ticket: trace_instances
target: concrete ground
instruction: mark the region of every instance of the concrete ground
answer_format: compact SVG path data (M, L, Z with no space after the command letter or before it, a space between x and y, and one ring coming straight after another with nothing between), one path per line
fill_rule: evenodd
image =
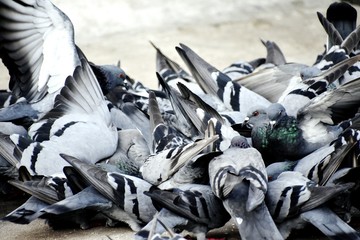
M264 57L266 52L259 39L275 41L283 51L288 62L313 63L318 53L322 52L326 36L316 16L317 10L325 14L328 5L333 1L323 0L290 0L286 1L276 0L239 1L231 0L218 1L214 0L174 0L170 1L160 0L147 1L143 0L132 1L128 0L117 1L113 0L92 1L70 0L54 0L53 2L69 16L75 26L76 42L90 60L98 64L115 64L119 59L123 68L131 77L141 81L147 86L155 89L157 84L155 73L155 52L149 43L150 39L167 55L184 66L174 47L181 43L185 43L211 64L220 69L237 60L251 60L258 57ZM72 229L57 231L50 229L43 221L39 220L27 225L18 225L0 221L0 239L26 239L30 240L41 239L110 239L133 239L133 233L126 227L116 228L98 227L87 230ZM0 65L0 88L7 88L8 76L6 69ZM1 217L11 210L0 212Z

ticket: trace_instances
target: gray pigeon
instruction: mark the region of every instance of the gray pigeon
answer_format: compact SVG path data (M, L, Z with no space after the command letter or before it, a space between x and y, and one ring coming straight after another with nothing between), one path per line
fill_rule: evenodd
M143 179L156 186L164 182L170 178L182 167L193 158L218 139L218 135L214 135L207 138L202 139L197 141L177 147L161 151L155 155L150 155L140 169Z
M64 86L67 76L72 75L76 67L80 65L80 61L74 41L74 31L73 26L70 20L65 14L49 1L32 0L27 2L21 1L2 1L0 5L1 9L0 14L1 21L4 26L1 29L1 57L10 72L11 77L9 86L13 93L18 96L24 97L31 103L41 100L48 93L58 92ZM19 49L18 54L10 54L13 49ZM55 96L52 96L53 101Z
M303 229L306 224L309 223L316 227L318 229L326 236L330 239L338 240L345 239L357 240L360 239L359 232L354 229L345 222L332 211L326 207L321 207L300 214L299 218L294 218L277 225L282 235L286 238L288 237L293 229Z
M201 58L197 54L184 44L180 44L176 49L186 64L189 68L192 74L204 92L213 96L217 96L224 104L228 110L238 111L242 112L246 114L249 106L251 106L253 102L258 102L256 103L260 105L267 106L271 103L263 97L255 93L233 81L226 75L212 66Z
M123 69L115 65L97 65L93 63L89 63L96 77L97 81L98 81L104 95L106 95L113 89L119 87L125 88L126 90L127 83L127 79L126 74Z
M360 138L360 134L358 130L351 129L347 129L335 140L329 144L316 150L315 151L296 161L282 161L273 163L267 166L267 171L269 179L276 179L278 175L285 171L295 171L300 173L309 179L320 185L325 185L333 176L340 166L344 167L349 165L346 161L348 155L355 151L358 151L358 146Z
M180 146L191 142L191 137L196 138L197 134L195 134L196 129L189 129L192 127L187 124L189 119L177 119L178 125L175 126L164 120L154 92L150 90L149 95L149 105L148 112L150 119L150 130L152 134L151 147L151 153L155 154L162 151ZM179 114L181 115L175 114L175 116L180 118L185 115ZM184 127L177 128L177 126L182 126ZM194 135L190 134L194 131Z
M224 150L229 147L232 137L240 135L236 131L232 129L232 124L243 121L246 115L236 111L226 112L221 114L205 102L182 83L178 83L177 85L181 95L171 88L167 84L159 75L159 81L168 95L173 106L175 114L179 122L184 123L180 125L186 125L189 130L188 133L194 139L203 137L204 133L208 127L210 120L215 124L215 132L219 135L219 139L215 143L217 150Z
M151 184L142 179L128 175L122 174L115 172L107 172L96 166L89 164L70 156L61 153L61 157L72 165L86 181L105 197L113 202L115 204L109 209L105 209L101 212L110 219L117 221L124 222L128 224L132 230L139 231L143 225L150 221L156 212L156 210L150 198L144 195L144 191L148 191L152 186Z
M278 176L278 178L268 182L268 190L266 196L266 204L275 222L281 222L288 218L294 217L303 212L308 211L323 205L331 199L354 186L354 184L349 184L337 185L329 187L323 186L319 186L314 182L303 176L300 172L290 171L285 171Z
M157 186L161 189L167 189L176 188L180 187L185 184L208 184L209 182L208 167L209 163L213 158L222 154L222 152L218 151L214 151L212 152L199 154L191 159L187 162L176 172L166 181Z
M69 164L59 156L59 153L65 153L73 155L92 163L96 163L100 160L110 156L116 151L118 140L118 135L117 130L111 121L111 117L105 100L98 83L92 71L85 58L81 58L81 66L77 67L73 75L68 77L64 87L56 98L54 109L53 109L39 121L30 126L29 133L31 139L27 137L14 134L10 136L11 140L15 143L22 152L22 155L19 166L25 166L31 175L51 175L61 173L64 166ZM82 144L84 140L87 144Z
M156 189L154 188L147 192L145 194L151 197L151 198L161 210L159 210L159 214L140 231L136 235L136 239L146 238L149 234L153 221L161 220L167 227L171 228L184 229L195 234L198 239L206 239L207 232L211 229L222 227L230 218L223 206L221 200L216 197L208 185L189 184L185 184L177 188L162 190ZM166 230L161 225L157 225L155 232L158 233L162 233Z
M356 114L359 104L358 92L357 91L360 78L345 84L334 90L325 92L317 97L312 99L307 105L300 109L295 118L288 115L285 108L279 103L272 104L266 111L263 109L252 112L266 112L268 120L264 117L253 116L253 113L249 113L249 119L252 118L252 124L254 127L252 131L252 138L253 146L261 152L267 164L277 161L286 159L291 160L297 160L301 158L336 139L339 134L349 127L358 128L358 123L359 115Z
M286 109L288 115L294 116L304 107L315 98L328 90L332 89L335 84L335 82L342 78L342 84L360 77L360 75L356 75L351 69L360 59L359 55L349 58L346 53L342 52L346 56L340 61L328 66L322 71L319 66L314 66L305 68L300 71L300 76L290 83L279 98L277 102L282 104ZM343 79L346 75L346 80ZM350 70L352 75L350 77Z
M283 239L275 224L266 206L264 201L267 190L267 175L264 163L260 153L249 145L244 137L236 137L232 143L231 147L225 151L219 156L214 158L209 165L209 170L210 184L214 194L222 200L225 208L231 216L237 226L242 239Z
M350 5L344 2L342 3L334 3L329 6L326 18L319 12L317 12L318 17L328 36L325 53L319 56L316 61L315 66L323 70L327 69L333 65L342 61L350 56L357 55L358 49L360 27L356 27L357 10ZM360 68L359 63L355 63L354 66L350 67L346 74L337 80L333 85L340 85L359 77L360 75Z
M108 158L102 160L96 164L100 166L109 171L117 171L129 175L136 176L140 177L140 168L144 163L150 154L150 151L147 143L140 131L137 129L126 129L118 131L118 141L117 148L114 154Z
M50 177L41 177L40 179L36 179L24 181L14 180L10 180L9 183L23 191L37 198L46 203L51 204L55 203L69 196L73 195L72 189L67 185L67 178L55 176Z

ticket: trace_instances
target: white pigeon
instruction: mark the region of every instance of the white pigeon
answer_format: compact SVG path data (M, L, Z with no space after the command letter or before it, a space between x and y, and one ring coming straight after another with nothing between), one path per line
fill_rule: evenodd
M22 156L18 167L25 166L31 175L52 175L57 173L61 173L64 166L69 165L58 154L63 153L68 154L93 164L104 158L109 157L115 152L118 142L118 136L117 129L113 126L107 104L97 81L86 59L84 57L81 61L81 66L76 68L73 76L68 77L64 87L56 98L54 108L44 118L30 126L29 133L30 138L15 134L10 136L12 140L22 151Z

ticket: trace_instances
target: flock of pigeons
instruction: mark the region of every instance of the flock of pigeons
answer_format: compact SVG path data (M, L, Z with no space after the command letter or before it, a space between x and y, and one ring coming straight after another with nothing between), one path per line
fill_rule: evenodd
M356 25L357 11L350 5L344 2L331 4L324 15L316 13L328 36L324 52L320 54L312 66L296 63L288 63L277 45L270 41L262 41L267 50L267 57L247 62L237 62L221 71L208 63L187 46L182 44L175 48L190 70L190 74L156 48L156 74L159 81L159 89L150 89L126 75L118 66L93 64L89 61L75 43L72 23L69 18L48 0L0 0L0 56L10 74L9 91L0 92L2 107L0 111L0 166L1 194L8 194L15 187L31 195L25 203L1 219L25 225L38 218L45 219L49 225L55 228L70 224L86 229L99 222L112 226L124 221L135 233L135 239L183 239L182 230L186 230L198 239L205 239L209 230L224 226L231 219L238 228L241 239L286 239L293 229L301 229L307 224L312 224L330 239L360 239L360 233L351 226L352 217L360 211L360 172L358 157L360 153L360 58L359 51L360 29Z

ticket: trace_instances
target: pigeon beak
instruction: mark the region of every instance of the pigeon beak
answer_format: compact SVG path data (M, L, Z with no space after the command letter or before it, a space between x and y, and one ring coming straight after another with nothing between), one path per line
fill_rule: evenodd
M245 117L245 118L241 126L244 127L251 127L251 125L249 123L249 119L250 121L249 117Z
M273 121L270 121L269 124L271 131L275 126L276 128L277 123L274 119Z

